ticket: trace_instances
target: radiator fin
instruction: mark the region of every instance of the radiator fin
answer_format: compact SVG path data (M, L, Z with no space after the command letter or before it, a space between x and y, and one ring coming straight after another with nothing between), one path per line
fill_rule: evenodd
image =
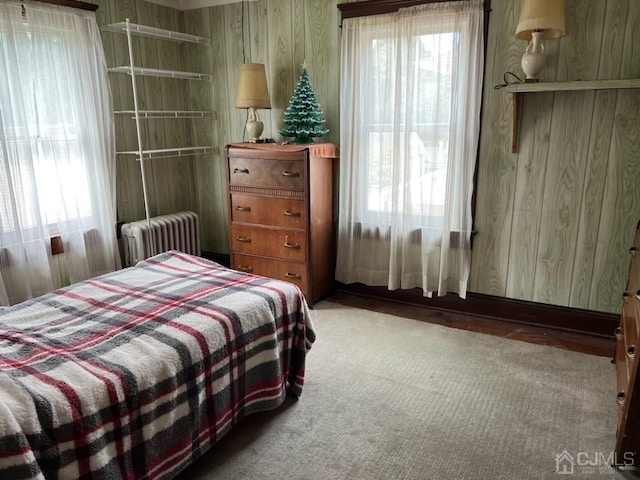
M133 266L138 262L152 256L172 249L197 256L201 254L200 242L199 219L197 214L191 211L185 211L172 214L163 215L151 218L149 223L145 220L137 221L123 224L121 229L123 256L123 266Z

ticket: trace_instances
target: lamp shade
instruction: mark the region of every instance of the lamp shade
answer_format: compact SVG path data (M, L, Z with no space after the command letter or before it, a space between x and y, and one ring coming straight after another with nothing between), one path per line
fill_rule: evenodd
M240 71L237 94L236 103L236 108L253 108L270 109L271 105L268 91L264 64L249 63L245 63L240 65Z
M533 31L543 31L542 39L547 39L560 38L566 34L565 13L565 4L564 0L523 0L521 15L516 30L516 36L518 39L531 40Z

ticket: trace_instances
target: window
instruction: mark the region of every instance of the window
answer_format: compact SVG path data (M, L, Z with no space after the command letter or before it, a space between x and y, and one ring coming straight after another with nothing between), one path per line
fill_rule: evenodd
M26 3L9 0L0 3L0 92L0 304L13 303L41 294L61 285L59 272L52 272L49 258L51 237L60 236L63 242L66 282L74 282L117 268L118 260L115 236L115 157L112 107L104 55L94 13L33 2Z
M65 44L60 35L53 28L33 34L25 24L13 32L15 53L20 62L22 95L10 90L2 92L3 117L21 118L21 122L3 126L5 146L0 152L0 161L4 168L0 169L0 183L3 192L0 197L1 227L7 233L16 231L18 222L24 228L35 228L42 222L52 226L69 219L67 206L74 205L77 216L86 218L92 215L88 176L81 149L82 124L71 102L73 84L67 84L65 66ZM35 64L38 55L33 55L36 50L49 52L54 68L44 69ZM17 216L7 214L14 195L24 198L24 207L19 210ZM0 32L0 49L5 52L11 48L9 36ZM9 184L9 163L11 158L15 158L12 176L20 179Z
M360 282L370 285L387 285L390 289L421 287L427 296L436 290L441 296L451 290L465 296L470 260L471 215L474 171L479 134L484 48L483 33L484 13L482 0L431 3L400 10L396 13L347 19L343 22L341 60L341 157L337 279L345 283Z
M381 213L390 214L393 210L394 176L393 172L394 142L396 138L407 159L398 175L408 177L408 181L399 186L404 190L397 195L406 196L410 211L417 215L429 215L442 218L444 211L449 144L449 129L451 114L451 92L453 72L453 53L457 36L454 31L432 32L401 39L412 45L401 48L416 52L407 69L415 71L417 89L415 102L407 102L404 92L398 106L400 110L395 108L396 97L389 94L388 79L392 82L391 91L397 89L395 77L389 78L389 73L399 61L397 41L378 37L374 32L369 43L369 61L363 64L366 70L364 76L372 79L373 87L380 101L367 103L361 133L366 150L364 156L368 157L366 183L362 188L367 190L365 218ZM400 120L397 124L391 121L390 112L397 114ZM386 215L387 220L390 224L390 216Z

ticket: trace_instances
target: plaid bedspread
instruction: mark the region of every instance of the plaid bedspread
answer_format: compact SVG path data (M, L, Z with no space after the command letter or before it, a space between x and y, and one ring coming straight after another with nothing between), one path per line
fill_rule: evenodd
M10 480L53 478L64 479L107 478L145 479L172 478L228 431L235 422L250 413L275 408L284 401L287 389L299 396L303 387L305 356L315 337L306 303L298 288L292 284L236 272L209 261L177 252L168 252L147 260L134 267L86 281L10 308L0 310L0 478Z

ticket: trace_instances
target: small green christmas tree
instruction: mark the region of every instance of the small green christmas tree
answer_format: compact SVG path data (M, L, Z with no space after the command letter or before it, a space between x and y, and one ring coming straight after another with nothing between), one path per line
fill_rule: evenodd
M314 138L322 136L330 131L322 126L327 122L323 117L323 113L318 103L306 70L306 65L303 65L302 73L296 87L293 95L285 112L285 117L284 122L287 128L280 130L281 135L287 137L294 137L293 142L298 144L307 143L312 143Z

